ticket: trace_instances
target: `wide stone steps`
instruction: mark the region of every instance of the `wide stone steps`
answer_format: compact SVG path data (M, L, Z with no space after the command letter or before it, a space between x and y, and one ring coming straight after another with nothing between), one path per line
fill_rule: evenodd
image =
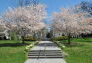
M29 51L28 56L28 58L63 58L63 54L62 54L61 50L31 50L33 51Z

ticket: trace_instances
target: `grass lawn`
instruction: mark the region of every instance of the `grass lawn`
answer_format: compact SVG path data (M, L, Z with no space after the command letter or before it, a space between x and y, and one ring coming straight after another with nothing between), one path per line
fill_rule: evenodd
M17 41L4 40L0 40L0 63L25 63L23 62L27 59L27 55L24 53L25 45L22 44L17 42ZM30 43L31 45L31 42Z
M65 57L65 59L67 62L68 63L92 63L92 38L86 38L84 39L81 38L77 39L73 39L70 41L76 44L70 46L66 46L66 48L64 48L64 50L67 54L68 52L68 56Z

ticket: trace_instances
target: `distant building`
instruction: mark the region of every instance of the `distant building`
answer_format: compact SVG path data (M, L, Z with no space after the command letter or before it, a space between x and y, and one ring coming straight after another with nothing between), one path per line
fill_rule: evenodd
M9 35L9 31L7 30L0 30L0 39L10 39Z

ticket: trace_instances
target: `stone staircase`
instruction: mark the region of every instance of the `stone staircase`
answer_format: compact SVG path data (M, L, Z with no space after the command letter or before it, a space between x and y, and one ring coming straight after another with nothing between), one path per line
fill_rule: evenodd
M40 41L39 44L38 44L31 49L30 50L28 53L28 59L24 62L27 63L66 63L66 62L63 57L64 57L63 51L53 42L49 41Z
M63 58L63 52L62 54L61 50L31 50L33 51L29 51L28 56L29 59L32 58L30 59L34 58L32 59L37 58L35 59L40 58Z

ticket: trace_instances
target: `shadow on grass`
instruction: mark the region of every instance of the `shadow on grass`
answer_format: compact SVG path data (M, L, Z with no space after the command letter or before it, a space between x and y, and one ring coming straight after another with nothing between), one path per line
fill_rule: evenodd
M60 42L63 44L67 47L81 47L86 45L84 44L82 44L78 42L71 42L71 44L69 44L66 42Z
M4 44L0 44L0 47L16 47L21 46L30 45L27 43L23 43L25 44L21 43L2 43Z

